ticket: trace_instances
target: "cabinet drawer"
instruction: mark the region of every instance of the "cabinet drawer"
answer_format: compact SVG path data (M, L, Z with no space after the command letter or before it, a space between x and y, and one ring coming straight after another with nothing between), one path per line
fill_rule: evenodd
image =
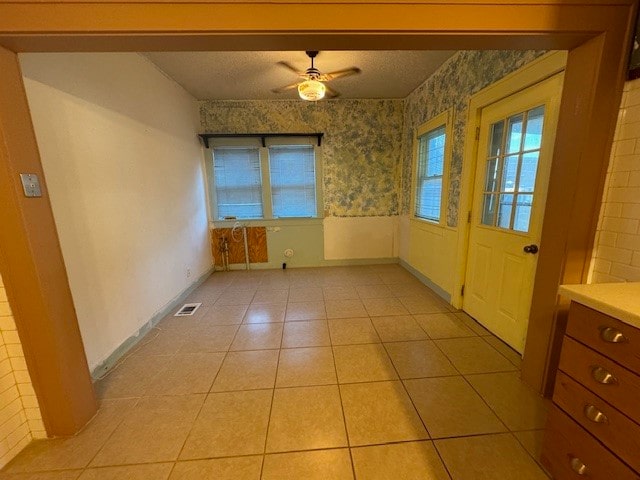
M554 405L550 409L542 447L541 462L550 473L555 480L577 480L584 477L593 480L638 480L640 477L625 465L581 427Z
M640 426L634 422L607 403L562 372L558 372L556 379L554 394L553 398L554 402L606 446L636 471L640 471Z
M576 339L640 375L640 330L630 326L614 318L575 302L571 302L566 334Z
M613 406L624 413L636 422L640 421L640 377L605 357L577 342L569 337L565 336L563 343L560 362L560 370L567 374Z

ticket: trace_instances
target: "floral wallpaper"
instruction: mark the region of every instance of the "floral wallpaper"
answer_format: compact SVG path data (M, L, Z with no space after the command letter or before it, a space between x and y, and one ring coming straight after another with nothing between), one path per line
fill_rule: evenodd
M409 213L411 190L411 179L413 136L416 128L447 109L453 108L453 139L449 181L449 197L446 217L447 225L453 227L457 226L464 141L469 99L475 93L533 60L545 52L539 51L459 51L449 59L427 80L405 98L403 129L402 191L400 197L402 214Z
M199 102L202 130L211 133L242 133L323 132L323 187L325 216L385 216L409 213L413 140L415 129L446 109L453 108L453 149L449 182L450 187L447 209L447 225L457 227L465 129L469 99L472 95L541 55L541 51L459 51L449 59L431 76L404 99L363 100L353 99L326 100L314 103L297 100L273 100L235 101L207 100Z
M200 102L201 121L203 130L210 133L305 133L324 132L322 143L324 203L325 216L379 216L398 215L401 178L403 100L364 100L336 99L314 103L292 100L221 101L209 100Z

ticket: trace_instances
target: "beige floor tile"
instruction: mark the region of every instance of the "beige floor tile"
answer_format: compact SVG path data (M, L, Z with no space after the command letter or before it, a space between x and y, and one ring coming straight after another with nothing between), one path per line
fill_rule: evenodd
M544 434L544 430L532 430L528 431L514 432L514 434L518 440L528 453L537 461L541 460L540 459L542 449L542 445Z
M428 337L411 315L397 315L396 316L378 317L371 319L376 330L383 342L390 342L429 339Z
M267 453L340 447L347 447L347 441L338 386L315 386L294 388L276 389L274 397L267 441Z
M507 373L497 373L478 375L470 375L466 378L479 393L510 430L531 430L544 428L546 419L547 405L540 395L520 380L518 371Z
M104 378L96 383L96 390L99 397L103 399L111 398L132 397L139 397L144 395L149 385L166 365L171 356L143 356L133 355L126 358L119 364Z
M251 305L247 311L243 323L273 323L284 322L286 309L286 303L281 303L279 304L265 304Z
M406 284L420 284L416 277L404 269L399 271L381 272L380 271L379 275L383 282L388 285L397 284L405 285Z
M433 314L421 314L413 316L416 320L432 339L455 338L477 336L477 334L465 325L465 323L455 315L451 313L437 313Z
M33 441L6 466L4 471L12 473L83 468L87 466L120 423L130 412L137 402L137 399L116 399L102 401L97 414L75 437L40 440Z
M345 417L350 445L355 446L412 440L427 439L428 435L409 397L399 381L340 385Z
M289 302L295 303L298 302L322 302L325 300L322 287L294 287L290 288L289 295Z
M384 284L383 280L378 273L369 271L358 271L349 275L352 280L354 285L364 286L373 285L380 285Z
M482 399L465 380L462 376L406 380L405 384L411 398L427 428L432 438L438 438L501 432L507 431L505 427Z
M155 463L157 464L135 465L94 468L85 470L78 480L167 480L173 467L173 463Z
M273 390L255 390L257 391L234 392L209 394L180 455L180 460L254 454L263 454Z
M333 450L324 450L277 454L273 454L265 456L262 480L353 480L350 455L348 449L335 449Z
M392 479L415 480L449 480L450 478L443 465L431 441L422 441L420 442L409 442L396 444L353 448L352 453L357 480L387 480Z
M435 340L436 345L440 348L459 371L464 374L483 373L507 371L515 371L516 367L492 347L478 337L470 337L468 338L460 338Z
M289 289L279 289L263 288L259 288L256 293L251 303L254 304L270 304L287 303L289 294Z
M303 321L289 322L284 325L284 331L282 341L282 348L308 347L315 346L327 346L331 344L330 339L327 321L323 320L321 321Z
M260 350L258 351L229 352L226 357L213 385L211 391L215 392L241 390L274 388L278 357L278 350Z
M170 330L160 330L154 328L143 338L135 346L132 353L135 355L172 355L178 352L184 341L186 334L184 330L168 329Z
M328 319L343 318L366 317L369 315L368 314L361 300L357 299L346 299L342 300L329 300L325 301L327 316Z
M255 288L248 287L247 289L242 289L234 288L230 287L220 296L214 305L222 306L225 305L240 305L247 304L251 303L256 292Z
M522 363L522 357L520 354L498 338L494 336L483 336L482 338L488 343L496 349L512 363L517 367L520 368Z
M182 396L163 396L142 398L115 431L91 463L91 466L103 466L171 461L176 460L182 446L205 399L205 395L186 395Z
M325 301L346 300L359 300L360 298L354 286L329 286L323 288L324 297Z
M456 312L455 315L463 321L467 327L474 331L477 335L484 336L488 336L492 335L491 333L470 316L464 312Z
M206 314L203 318L204 321L212 325L233 325L242 323L243 318L248 308L248 304L236 305L219 305L216 303L206 311Z
M424 285L418 282L419 283L403 284L391 284L387 285L391 292L397 297L411 297L429 295L431 294L431 290Z
M149 385L145 395L179 395L209 392L215 378L224 358L225 353L198 353L194 354L180 354L168 359L166 368L161 371Z
M421 341L397 342L385 344L385 347L400 377L404 379L442 376L457 375L458 373L446 356L438 349L432 341L426 340Z
M227 287L218 286L214 285L210 286L205 286L203 285L194 291L185 299L184 303L201 303L205 306L209 306L214 303L222 294Z
M367 312L371 316L380 316L403 315L408 315L409 312L396 297L390 298L376 298L364 299L363 303Z
M261 469L262 465L262 456L249 456L245 457L227 458L177 462L171 475L169 480L203 480L207 479L216 480L260 480Z
M393 380L398 378L394 368L384 348L381 344L364 344L362 345L334 346L334 355L339 384L340 383L371 382L373 381Z
M498 480L514 479L523 480L549 480L545 474L511 434L498 434L440 440L434 442L446 466L451 474L453 480L467 480L471 479Z
M13 473L5 473L4 470L0 470L0 479L5 480L77 480L80 474L82 474L83 470L70 470L46 472Z
M401 296L399 299L411 314L423 314L443 312L449 311L451 307L447 305L444 301L431 295L424 295L412 296Z
M337 384L333 354L331 347L313 347L311 348L305 348L283 349L280 353L276 383L276 387L308 386L333 384Z
M201 326L193 330L184 340L178 351L179 354L194 353L203 353L224 352L228 350L238 330L238 325L209 325L205 326Z
M378 298L389 298L394 296L390 289L384 284L378 285L363 285L355 287L358 294L361 299Z
M380 343L381 341L371 321L367 316L363 318L330 319L328 322L330 333L331 341L333 345L348 345L374 343Z
M287 309L285 317L285 321L321 320L326 318L325 303L320 301L314 302L295 302L297 303L289 302L287 305Z
M260 323L258 324L245 324L241 325L230 347L230 351L253 350L275 349L280 348L282 337L283 323Z

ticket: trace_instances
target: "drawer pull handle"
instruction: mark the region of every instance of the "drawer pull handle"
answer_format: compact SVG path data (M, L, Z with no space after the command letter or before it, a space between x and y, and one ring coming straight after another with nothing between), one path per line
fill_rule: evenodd
M612 327L608 327L602 326L600 329L600 336L603 341L610 343L624 343L628 342L628 338L624 334L618 330Z
M590 420L595 423L608 423L608 417L596 407L590 404L586 404L584 408L584 415Z
M577 474L583 476L588 474L588 469L587 467L579 458L575 457L571 457L570 462L571 469Z
M601 384L606 385L610 385L618 383L618 379L604 368L600 366L592 366L592 376L595 381Z

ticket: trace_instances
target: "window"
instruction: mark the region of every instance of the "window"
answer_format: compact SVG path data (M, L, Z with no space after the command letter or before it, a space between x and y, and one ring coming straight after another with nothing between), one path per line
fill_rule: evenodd
M260 156L258 148L223 147L214 149L214 159L215 191L218 214L218 218L232 217L243 218L262 218L263 212Z
M319 183L319 149L316 138L301 139L270 139L266 146L262 146L259 139L236 138L216 140L212 147L212 162L207 162L213 220L237 219L313 218L320 217L319 208L322 204Z
M445 112L426 124L418 130L416 141L415 182L414 207L414 217L440 223L443 209L445 194L445 168L447 155L447 124L448 112Z

